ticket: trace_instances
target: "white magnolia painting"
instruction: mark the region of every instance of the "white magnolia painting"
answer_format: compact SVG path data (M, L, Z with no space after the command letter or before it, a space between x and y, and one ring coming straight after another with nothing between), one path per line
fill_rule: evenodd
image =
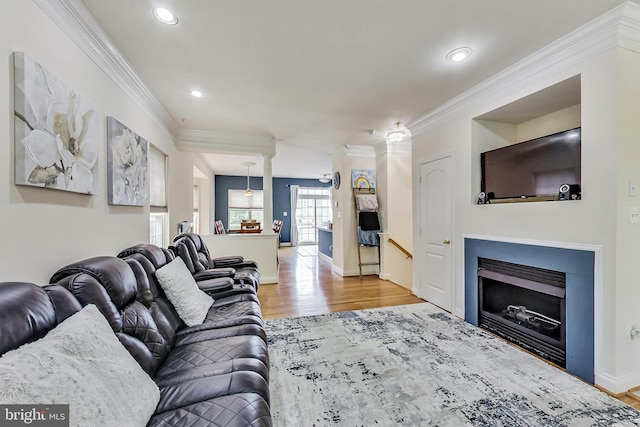
M148 145L147 141L112 117L107 117L107 159L108 203L115 205L144 206L148 199L147 162Z
M18 185L35 186L88 194L96 194L98 161L98 118L94 107L90 101L77 93L25 53L14 52L15 88L14 94L15 138L15 180Z

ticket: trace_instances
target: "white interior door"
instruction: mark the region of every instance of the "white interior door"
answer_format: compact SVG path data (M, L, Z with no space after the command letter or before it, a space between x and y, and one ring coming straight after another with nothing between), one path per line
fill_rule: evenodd
M419 215L420 227L419 281L418 288L415 293L422 298L433 303L446 310L451 311L452 305L451 215L451 207L452 203L451 190L451 156L426 163L420 165L420 181L419 185L420 209Z

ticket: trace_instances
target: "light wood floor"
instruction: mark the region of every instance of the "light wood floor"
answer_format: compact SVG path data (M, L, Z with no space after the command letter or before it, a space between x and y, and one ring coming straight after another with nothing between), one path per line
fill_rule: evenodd
M640 410L640 386L630 390L625 393L618 394L613 396L617 398L635 408Z
M376 275L357 277L343 277L332 272L330 263L317 258L317 246L300 246L279 248L278 284L267 284L260 286L258 293L264 320L314 315L345 311L425 302L406 289L389 281L380 280ZM640 410L640 389L612 396Z
M317 246L299 246L297 247L282 247L279 251L278 284L267 284L260 286L258 293L264 319L271 319L304 316L371 308L425 302L412 294L407 289L388 281L381 280L375 275L359 277L343 277L332 272L330 263L317 257Z

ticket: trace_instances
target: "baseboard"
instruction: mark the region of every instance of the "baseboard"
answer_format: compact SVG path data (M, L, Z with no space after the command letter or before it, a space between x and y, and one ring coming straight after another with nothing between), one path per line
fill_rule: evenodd
M289 242L281 242L280 245L282 247L291 247L291 243Z
M390 280L391 276L392 276L391 273L380 272L378 275L381 280Z
M343 277L356 276L360 275L359 269L345 270L333 264L332 267L332 271L337 274ZM377 267L373 266L363 266L363 275L372 275L377 274Z
M363 266L362 273L362 275L376 275L378 274L377 269L376 267L365 268L368 266ZM361 275L359 269L355 269L351 270L344 270L342 276L357 276Z
M322 260L326 262L333 263L333 259L325 254L320 252L318 252L318 259Z
M635 372L633 373L617 377L604 373L595 373L595 384L611 394L619 394L625 392L630 389L640 385L640 372Z
M278 282L278 277L276 276L261 276L260 280L260 284L277 284Z

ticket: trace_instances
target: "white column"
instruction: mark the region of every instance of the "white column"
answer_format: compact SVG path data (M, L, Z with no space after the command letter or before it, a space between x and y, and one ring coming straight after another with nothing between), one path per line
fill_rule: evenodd
M273 221L273 200L272 177L272 160L273 156L269 154L263 154L264 163L263 170L263 195L264 199L263 202L264 216L263 233L273 233L272 227Z

